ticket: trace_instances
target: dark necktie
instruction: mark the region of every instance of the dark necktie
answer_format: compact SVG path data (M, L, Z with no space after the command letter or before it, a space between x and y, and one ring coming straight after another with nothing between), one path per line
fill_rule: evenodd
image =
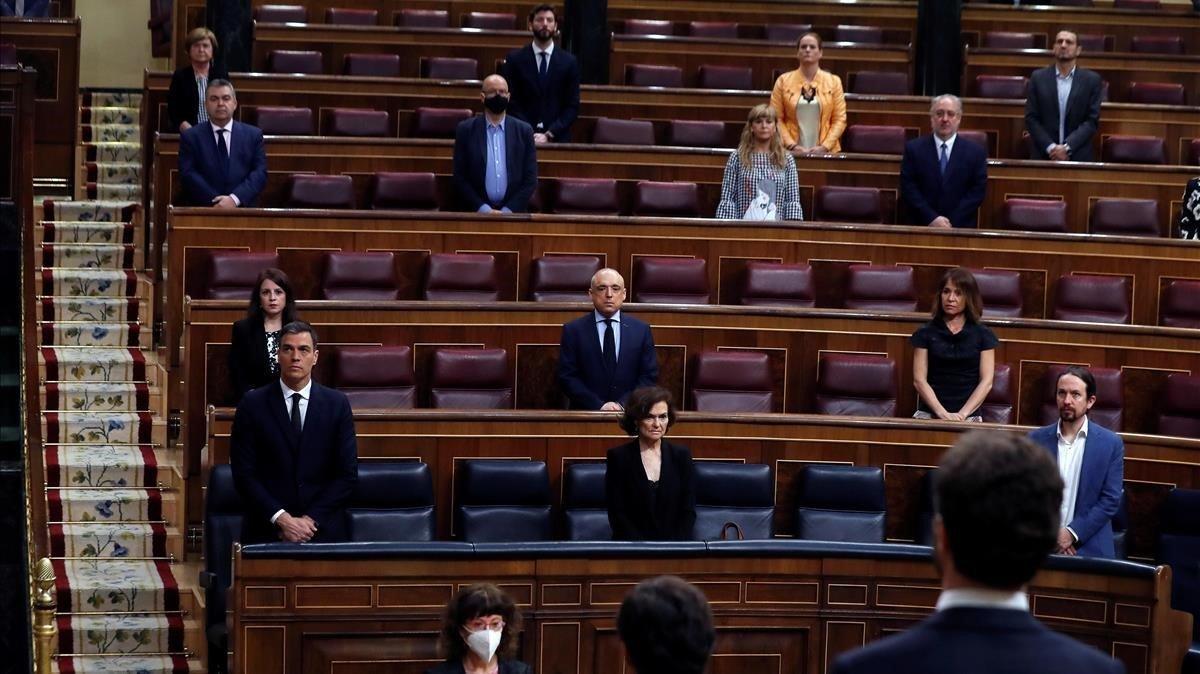
M539 78L544 80L546 76L548 68L548 54L544 51L539 51L539 63L538 70Z
M603 340L603 358L606 368L611 371L615 369L617 358L615 340L615 332L613 326L613 318L604 318L605 330Z
M302 398L301 394L297 392L292 394L292 403L290 419L294 431L298 436L302 431L302 424L300 412L300 402Z
M947 143L943 142L941 145L941 150L939 162L940 172L944 178L948 164Z
M227 163L229 158L228 146L225 137L226 129L216 129L218 134L217 147L218 156L223 162Z

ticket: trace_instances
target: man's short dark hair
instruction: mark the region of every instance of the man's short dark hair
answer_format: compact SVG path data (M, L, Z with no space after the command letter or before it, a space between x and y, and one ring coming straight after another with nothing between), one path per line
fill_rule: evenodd
M1063 484L1058 468L1048 452L1020 435L994 431L974 431L965 435L944 454L935 475L935 508L945 528L945 542L958 572L972 580L996 589L1015 589L1028 582L1054 547L1059 529Z
M230 80L222 78L217 78L209 81L206 88L206 95L208 90L219 87L229 87L235 101L237 97L235 87Z
M557 24L558 19L556 11L552 5L543 3L536 6L529 12L528 18L528 22L532 22L537 14L548 11L554 15L555 21Z
M715 643L715 633L710 609L704 595L695 587L675 576L661 576L640 582L625 598L619 612L617 626L630 660L639 674L702 674Z
M316 330L307 322L300 320L296 320L284 325L281 330L280 341L282 343L283 338L288 335L307 333L311 337L313 349L318 349L318 336Z
M1093 374L1088 368L1076 365L1070 365L1059 376L1056 380L1055 385L1056 392L1059 382L1063 376L1071 375L1077 377L1085 384L1086 394L1088 398L1095 396L1097 392L1096 382Z

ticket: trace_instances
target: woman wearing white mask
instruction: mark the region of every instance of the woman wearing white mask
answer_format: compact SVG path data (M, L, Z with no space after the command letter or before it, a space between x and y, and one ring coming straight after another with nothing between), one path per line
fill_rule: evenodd
M511 598L496 586L489 584L477 584L461 588L446 606L443 616L443 626L440 638L440 647L446 658L444 662L427 670L425 674L531 674L531 669L526 663L513 658L520 626L520 614Z

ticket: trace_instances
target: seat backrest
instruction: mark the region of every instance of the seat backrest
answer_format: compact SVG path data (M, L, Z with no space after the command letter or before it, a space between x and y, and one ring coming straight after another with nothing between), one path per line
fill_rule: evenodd
M1081 33L1078 36L1078 44L1084 51L1093 52L1110 52L1114 50L1115 44L1115 40L1113 35Z
M633 216L654 216L699 217L699 186L693 182L672 182L638 181L635 186L634 195Z
M764 36L767 41L772 42L784 42L795 45L801 36L812 30L812 24L778 23L771 22L765 26Z
M371 208L376 209L403 210L438 210L437 188L436 177L432 172L380 172L373 175L371 191Z
M501 348L470 348L442 347L434 350L430 370L430 406L439 409L511 409L513 405L512 375L509 370L507 352Z
M398 298L399 289L395 271L394 253L389 252L331 252L325 254L320 293L322 299L343 300L394 300Z
M1021 49L1034 49L1039 48L1035 33L1027 32L995 31L988 31L983 34L981 45L983 48L1012 50Z
M484 30L514 30L518 28L516 15L511 13L470 11L464 14L462 20L462 26L466 28L472 28Z
M400 67L400 58L397 54L359 53L348 53L343 58L343 74L350 76L390 77L399 77L401 72Z
M436 535L435 502L431 472L427 464L416 461L398 461L376 462L359 462L358 479L347 510L348 537L351 542L391 542L402 541L425 542L434 540Z
M846 129L842 142L843 151L848 152L883 154L903 154L905 145L907 141L905 129L900 126L852 124Z
M420 77L425 78L448 80L468 79L473 80L478 78L478 62L475 58L443 57L421 57L420 62Z
M1170 491L1162 509L1162 526L1156 558L1158 562L1172 566L1171 607L1200 616L1200 564L1196 564L1200 556L1200 490L1175 488ZM1200 620L1193 620L1192 642L1200 642Z
M814 540L880 543L884 541L886 512L886 502L882 468L813 464L805 467L798 481L796 524L796 538L804 540Z
M708 304L710 300L706 261L701 258L657 257L635 257L633 267L632 282L634 289L633 302L669 303L674 304Z
M1104 138L1102 142L1102 160L1107 162L1148 164L1159 165L1166 164L1166 151L1164 139L1153 136L1111 135Z
M725 145L725 126L723 122L712 120L670 120L667 125L665 144L672 146L693 147L721 147Z
M276 253L214 250L210 252L207 266L206 283L201 295L202 299L226 299L247 300L254 289L258 274L264 269L280 266L279 258Z
M1127 324L1131 323L1131 304L1129 278L1122 276L1112 276L1069 274L1060 277L1056 286L1051 318L1058 320Z
M290 207L299 208L330 209L353 209L356 203L352 176L344 175L293 174L289 177L286 202Z
M911 95L912 92L908 74L904 72L864 71L858 71L850 73L849 84L849 92L864 95Z
M834 42L853 42L867 44L883 44L883 33L882 28L874 26L850 25L836 25L834 31Z
M895 362L888 357L862 354L824 353L819 357L815 407L816 413L834 415L888 417L895 416L897 391Z
M882 311L917 311L917 303L914 268L902 265L873 265L853 264L848 267L847 282L843 307L850 309Z
M774 499L774 486L770 466L765 464L748 464L719 461L697 461L695 465L695 486L696 516L691 537L696 540L720 540L726 524L731 522L737 524L746 540L773 539ZM729 536L736 536L730 531Z
M1090 232L1094 234L1102 234L1157 237L1161 235L1158 213L1158 202L1152 199L1100 198L1093 203L1089 221Z
M1122 491L1117 511L1112 518L1113 541L1115 557L1114 558L1119 560L1128 558L1127 536L1128 524L1128 509L1127 498L1128 492Z
M325 72L323 64L323 56L320 51L304 50L274 50L268 53L268 71L272 73L289 74L321 74Z
M1010 424L1014 422L1014 398L1012 394L1011 377L1011 367L1005 363L996 363L994 367L993 382L992 387L979 409L979 413L985 422L1004 424Z
M204 537L205 571L213 575L212 582L206 589L206 622L208 626L225 625L226 593L232 582L232 549L234 543L240 541L245 509L235 485L231 467L228 463L212 466L205 496Z
M255 21L266 23L307 23L307 11L304 5L265 4L254 8L253 14Z
M404 27L413 28L450 28L449 14L448 10L416 9L405 8L400 10L395 16L396 25Z
M598 144L645 145L655 145L653 124L647 120L623 120L604 117L596 118L593 130L592 142Z
M373 9L359 9L331 7L326 9L325 16L325 23L335 25L374 26L378 24L378 11Z
M1168 282L1162 290L1159 313L1159 324L1165 327L1200 328L1200 281L1176 279Z
M931 547L934 545L933 522L936 512L934 493L937 468L932 468L925 472L920 481L917 511L917 529L914 539L914 543Z
M712 65L705 64L698 67L697 88L707 89L749 90L753 88L753 69L748 67Z
M1134 103L1176 105L1184 105L1186 100L1184 85L1177 83L1145 82L1133 82L1130 87L1129 101Z
M687 24L687 34L692 37L700 38L719 39L738 39L739 24L735 22L692 21Z
M1096 403L1088 413L1089 419L1109 430L1120 433L1123 429L1123 380L1122 371L1117 368L1098 368L1090 368L1096 382ZM1059 418L1056 396L1056 389L1058 378L1066 369L1066 365L1054 364L1049 366L1043 376L1042 387L1042 402L1040 410L1040 425L1046 425L1057 422Z
M1130 51L1134 53L1147 54L1181 55L1185 53L1185 49L1183 37L1176 35L1136 35L1131 38Z
M580 302L589 301L590 297L588 292L592 276L603 267L600 256L588 255L545 255L532 259L531 264L529 289L530 299L534 301L565 301Z
M624 35L664 35L668 36L674 34L673 23L669 20L639 19L625 19L622 26Z
M970 269L978 285L983 305L982 310L984 315L989 318L999 317L1014 318L1021 317L1023 309L1023 296L1019 272L999 269Z
M1200 375L1179 372L1168 375L1157 421L1157 430L1160 435L1200 439Z
M741 305L756 306L776 306L806 308L815 307L815 292L812 269L809 265L758 261L749 261L746 265L739 291L739 301Z
M413 372L413 357L410 347L402 345L392 346L341 346L336 353L335 365L337 388L348 397L352 408L412 409L415 405L416 390Z
M9 42L0 42L0 66L14 66L18 64L16 47L15 43Z
M975 130L963 130L959 129L958 138L974 143L983 149L986 153L990 154L991 150L989 140L986 132Z
M616 180L605 178L557 178L556 183L556 195L553 212L563 214L585 214L618 215L620 211Z
M326 122L326 135L337 136L364 137L385 137L390 135L389 114L386 110L380 110L349 108L330 108L325 118Z
M768 413L776 411L769 360L766 352L727 350L701 352L694 358L690 406L693 411L719 413Z
M456 129L459 123L473 115L470 109L462 108L447 108L419 107L414 110L411 136L419 138L454 138Z
M1041 199L1009 198L1003 203L999 225L1001 229L1047 232L1067 232L1067 202Z
M253 108L255 115L254 123L266 135L313 135L314 131L313 114L311 108L297 107L267 106L260 106Z
M1200 138L1193 138L1188 147L1188 154L1187 165L1200 166Z
M676 66L639 64L627 64L625 70L625 84L629 86L660 87L673 87L677 88L683 86L683 72L681 68Z
M429 256L425 281L421 297L426 300L440 301L493 302L499 299L498 274L494 255L486 253L434 253Z
M870 187L826 186L817 188L814 199L814 219L819 220L878 224L883 222L882 194L878 188Z
M975 92L978 97L1000 99L1025 99L1029 78L1022 76L986 75L977 75L975 79Z
M467 460L458 465L458 484L457 531L460 539L470 542L536 541L551 540L552 527L548 471L545 463L540 461L496 460Z
M605 478L606 474L606 464L599 462L574 462L567 465L563 477L563 511L565 524L564 537L568 540L609 540L613 537L607 515L607 504Z

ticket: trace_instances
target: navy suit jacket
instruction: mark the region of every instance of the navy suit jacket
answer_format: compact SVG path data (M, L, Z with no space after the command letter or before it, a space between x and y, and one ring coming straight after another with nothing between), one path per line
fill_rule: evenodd
M986 194L987 182L987 158L984 149L960 136L954 142L944 179L940 171L939 150L933 135L926 135L910 141L905 146L900 173L901 195L909 210L912 224L927 225L939 216L945 216L955 228L976 228L977 211Z
M574 56L559 45L555 46L550 58L545 82L539 77L537 59L531 43L509 53L500 72L508 82L511 96L509 113L531 125L538 132L552 132L554 142L570 142L570 129L577 117L580 103L580 77L578 65Z
M453 173L454 181L463 209L476 212L485 202L495 209L507 207L512 212L528 212L528 203L537 184L536 151L531 127L519 119L507 114L504 127L506 145L507 189L501 204L490 204L486 194L485 175L487 158L486 118L483 114L461 121L456 129L453 159Z
M604 362L593 311L584 316L564 324L562 332L557 375L560 388L567 395L571 409L599 410L604 403L612 401L624 404L630 392L636 388L656 384L658 375L658 366L650 326L625 312L621 312L620 343L615 371L609 372Z
M1070 159L1074 161L1094 161L1092 139L1098 129L1101 108L1102 80L1097 73L1077 66L1065 109L1066 117L1064 128L1065 141L1071 148ZM1058 124L1059 118L1056 76L1056 67L1052 66L1033 71L1027 94L1025 112L1026 129L1031 137L1031 159L1049 159L1045 147L1058 141Z
M345 395L336 390L313 383L301 433L297 436L290 423L289 409L277 379L247 393L237 407L231 436L231 465L235 484L247 510L243 524L243 542L277 541L277 529L269 520L281 508L296 517L307 515L317 522L318 530L313 542L337 541L346 539L345 508L357 480L357 445L351 407Z
M903 633L876 641L859 650L839 656L833 664L829 674L1083 674L1124 674L1124 665L1099 651L1047 628L1023 610L959 607L937 612Z
M252 206L266 184L267 172L266 157L262 131L256 127L234 121L231 133L229 162L223 167L218 157L212 124L208 121L195 125L180 135L179 168L187 205L210 206L214 197L225 195L236 195L242 207Z
M33 18L49 17L49 0L26 0L23 14L21 16ZM16 0L0 0L0 16L16 16Z
M1124 449L1122 440L1117 434L1100 426L1089 418L1073 520L1062 525L1070 528L1079 539L1075 550L1081 555L1094 557L1115 558L1112 521L1119 508L1123 487ZM1057 423L1030 431L1029 438L1047 449L1057 462Z

